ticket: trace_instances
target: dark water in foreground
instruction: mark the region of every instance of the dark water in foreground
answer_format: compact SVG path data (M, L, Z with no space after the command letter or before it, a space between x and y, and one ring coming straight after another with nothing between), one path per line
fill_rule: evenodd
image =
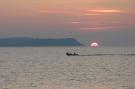
M25 47L21 48L17 47L12 48L8 47L9 48L0 48L0 89L135 89L135 48L131 47L119 48L121 47L113 48L98 48L76 47ZM82 56L66 56L65 53L68 52L74 53L75 52Z

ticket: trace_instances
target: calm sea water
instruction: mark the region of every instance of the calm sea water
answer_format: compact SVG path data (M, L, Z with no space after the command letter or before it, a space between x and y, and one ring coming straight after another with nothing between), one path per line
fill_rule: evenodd
M135 89L135 55L126 55L129 54L135 54L135 48L131 47L116 47L112 48L108 47L100 48L78 47L8 47L2 48L1 46L0 51L0 89ZM66 56L65 53L67 52L78 53L81 55L92 55L90 56ZM104 54L102 55L94 55L96 54ZM111 55L106 55L109 54Z

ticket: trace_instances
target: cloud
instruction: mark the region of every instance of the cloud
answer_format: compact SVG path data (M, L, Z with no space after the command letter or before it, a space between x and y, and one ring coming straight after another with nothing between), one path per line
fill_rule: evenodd
M105 14L93 13L86 13L83 15L90 16L94 16L103 15Z
M105 15L118 14L125 13L125 11L117 9L89 9L84 11L84 16L96 16Z
M89 31L87 32L91 31L89 32L100 31L105 31L116 27L109 26L105 26L107 27L84 27L80 28L80 31Z
M116 30L124 27L126 28L127 27L133 27L135 24L134 22L122 22L124 23L120 22L113 22L115 23L111 22L113 23L104 24L100 24L88 26L81 26L79 29L79 31L84 32L92 32L103 31L107 31ZM122 30L123 29L121 29L121 30Z
M39 13L40 13L43 14L41 13L48 14L62 14L66 13L62 10L38 10L34 12Z
M70 23L74 24L80 24L82 22L76 21L74 21Z
M104 13L119 13L123 11L120 10L108 9L109 10L105 9L103 10L87 10L91 12Z

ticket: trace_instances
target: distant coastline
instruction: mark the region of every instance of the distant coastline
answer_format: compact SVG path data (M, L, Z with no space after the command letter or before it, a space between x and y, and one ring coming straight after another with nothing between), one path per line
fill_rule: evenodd
M15 38L0 38L0 47L32 47L37 46L35 47L50 46L84 46L84 45L80 43L80 42L73 38L67 38L53 39L47 39L33 38L21 37L17 37Z

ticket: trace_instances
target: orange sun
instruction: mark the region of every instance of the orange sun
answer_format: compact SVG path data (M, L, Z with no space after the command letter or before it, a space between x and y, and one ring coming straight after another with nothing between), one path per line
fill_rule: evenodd
M99 47L99 44L97 42L93 42L89 45L92 47Z

